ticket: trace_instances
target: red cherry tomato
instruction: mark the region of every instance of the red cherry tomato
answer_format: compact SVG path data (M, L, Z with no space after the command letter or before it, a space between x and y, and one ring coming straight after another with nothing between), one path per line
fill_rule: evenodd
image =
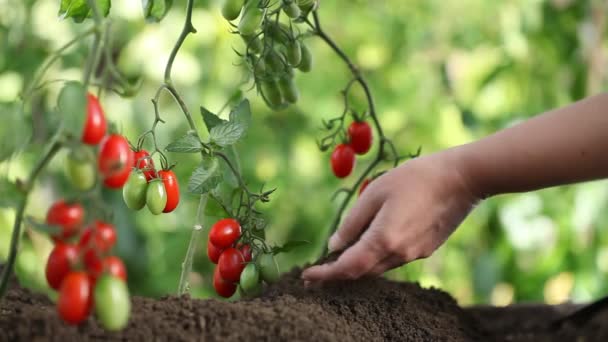
M219 272L219 267L215 267L213 278L213 285L217 294L225 298L229 298L236 292L237 286L236 284L229 282L222 278Z
M105 116L97 97L89 93L87 95L87 114L82 138L82 142L91 145L95 145L99 144L105 135L107 130L107 124Z
M87 228L82 235L79 242L79 246L84 250L89 249L95 249L102 253L109 251L114 245L117 239L116 231L113 225L102 221L96 221L93 225Z
M210 240L208 240L207 249L207 253L209 260L215 264L217 264L220 256L222 254L223 250L215 246Z
M134 162L134 157L133 152L130 148L126 139L120 135L114 134L104 139L101 144L98 157L98 168L104 179L104 184L109 187L114 188L122 187L127 180Z
M359 192L359 197L371 182L371 179L367 178L365 179L364 179L360 187Z
M234 248L229 248L223 251L219 259L218 264L219 271L222 278L228 281L234 282L238 282L241 274L246 265L245 260L242 254L238 249Z
M91 279L93 282L102 274L104 269L103 260L99 252L92 248L88 248L83 253L83 262L87 271L91 277Z
M50 287L56 290L60 288L61 284L64 279L70 272L73 268L73 265L78 261L78 248L74 245L66 244L59 242L53 249L48 258L45 272L47 281Z
M61 227L61 232L57 234L53 235L54 240L58 241L69 238L77 233L84 219L84 208L78 203L67 203L62 200L54 203L49 209L47 213L46 222L49 225L57 226Z
M333 172L337 178L344 178L351 174L354 167L355 161L355 153L353 149L350 145L341 144L336 147L331 156L331 164Z
M70 324L79 324L87 318L92 306L92 284L87 274L83 272L72 272L66 276L60 288L57 304L58 313L63 320Z
M348 129L348 134L351 145L356 154L362 155L368 152L372 144L373 137L372 132L370 125L366 122L352 122Z
M105 272L112 276L117 277L125 281L127 280L127 273L126 268L124 264L121 259L115 256L108 256L103 261L103 268Z
M175 173L171 170L162 170L158 172L158 176L162 179L166 191L167 197L167 202L163 211L164 213L168 213L174 210L177 206L179 202L180 197L179 186Z
M248 244L244 244L238 243L236 247L242 254L244 258L245 262L250 262L252 259L252 250L250 245Z
M241 226L237 220L230 218L226 218L228 219L223 219L215 223L212 227L209 234L209 239L216 247L224 249L229 247L233 245L236 240L240 237L241 233Z
M147 181L149 181L154 178L156 178L156 173L153 160L145 149L134 152L134 161L133 166L142 170L145 176Z

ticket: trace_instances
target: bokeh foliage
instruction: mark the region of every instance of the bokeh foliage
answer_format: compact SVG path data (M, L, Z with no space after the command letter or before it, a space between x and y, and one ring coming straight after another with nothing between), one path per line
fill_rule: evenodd
M608 8L604 1L569 0L459 1L419 0L351 1L322 1L321 16L325 28L363 70L375 95L380 118L401 152L412 152L421 145L424 154L472 141L526 118L606 89L606 25ZM310 262L320 254L336 205L329 200L341 183L331 176L327 154L320 153L315 144L323 118L335 117L343 109L339 92L349 79L348 71L322 42L309 39L315 58L313 73L296 76L302 97L297 107L273 113L256 96L233 49L244 48L220 15L217 1L197 1L193 22L199 33L188 38L175 63L173 80L192 110L202 105L217 113L239 89L252 100L254 121L247 139L238 146L244 176L255 189L264 185L279 188L264 209L271 222L267 237L277 245L289 240L307 240L311 243L279 258L283 270ZM420 281L424 286L440 286L464 304L540 300L551 302L588 300L608 293L608 183L602 181L523 194L502 196L483 202L444 246L431 257L388 273L392 279ZM109 17L113 18L115 53L120 68L132 78L142 77L142 87L133 100L108 94L103 99L107 114L131 141L151 126L154 116L150 99L161 81L164 65L183 22L183 3L179 1L160 24L144 22L139 1L114 1ZM119 236L116 252L127 262L132 293L156 296L175 292L198 201L188 196L174 213L157 217L145 211L134 213L127 210L118 191L104 194L112 205ZM57 19L58 0L0 0L0 102L14 100L46 56L87 26ZM51 246L45 238L30 232L22 245L17 267L21 280L43 291L43 261ZM41 218L53 199L69 191L60 157L41 180L27 213ZM49 135L46 124L52 117L50 109L62 82L50 83L25 117L34 126L34 142ZM78 79L89 46L81 45L68 52L49 72L48 80ZM160 144L166 144L184 134L187 129L182 115L167 95L160 103L165 124L160 127ZM194 296L211 296L211 264L206 260L204 241L196 258L191 283ZM40 149L34 146L0 166L0 174L13 180L27 171ZM0 258L6 257L13 213L9 208L0 210ZM196 156L184 155L172 160L183 188L197 163ZM205 224L211 225L215 217L209 213ZM367 162L365 157L360 160L358 170Z

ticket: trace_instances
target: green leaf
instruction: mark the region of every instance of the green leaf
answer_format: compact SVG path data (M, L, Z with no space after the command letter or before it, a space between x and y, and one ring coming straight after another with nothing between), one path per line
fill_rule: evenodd
M244 135L245 131L245 127L243 124L235 122L227 122L220 125L213 127L210 132L210 141L220 146L224 147L229 146L234 144Z
M215 114L211 112L205 108L201 106L200 108L202 117L203 117L204 122L209 132L215 127L222 124L227 122L227 121L220 118Z
M24 148L30 140L32 133L32 127L30 119L26 119L22 103L18 102L11 103L0 103L0 116L3 120L3 122L0 126L0 162L7 159Z
M87 18L91 18L93 15L93 11L89 6L86 0L62 0L61 2L60 9L58 14L60 19L71 18L76 22L79 23L83 21ZM103 16L106 17L109 13L111 5L111 0L94 0L97 2L97 6Z
M272 254L276 255L277 254L282 253L286 253L294 249L310 243L309 241L298 240L294 240L286 243L285 245L281 246L276 246L272 248Z
M160 22L164 18L171 8L174 0L142 0L142 6L144 14L146 21L151 22Z
M219 160L213 157L205 156L202 162L194 171L188 183L188 191L194 194L203 194L207 193L217 186L222 180L222 175Z
M62 89L59 95L58 102L58 107L59 113L63 120L64 127L66 131L75 137L81 137L86 117L86 91L82 84L78 82L73 81L67 83Z
M165 150L169 152L184 153L196 153L202 151L203 147L199 139L195 133L190 132L173 142L166 146Z
M241 123L247 130L251 123L251 113L250 104L248 100L244 99L230 112L229 117L230 122L236 122Z
M2 178L0 181L0 192L3 196L0 196L0 207L5 208L13 207L13 208L17 206L19 202L23 199L23 192L21 192L15 183L11 182L7 178Z
M228 183L232 188L236 188L240 185L237 177L230 168L227 163L223 162L225 163L221 163L224 177L224 181ZM233 166L237 169L237 172L241 173L240 165L237 153L235 146L231 146L225 149L224 153Z

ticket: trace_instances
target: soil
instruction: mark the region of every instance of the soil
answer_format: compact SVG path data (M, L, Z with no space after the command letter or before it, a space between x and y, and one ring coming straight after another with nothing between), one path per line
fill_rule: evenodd
M35 294L13 283L5 298L0 304L0 341L91 341L108 340L131 341L546 341L604 341L608 340L607 310L601 312L577 327L567 322L558 328L548 327L548 323L575 310L576 306L518 305L504 308L488 307L461 308L448 293L435 289L423 289L415 283L397 283L382 279L364 279L359 281L327 284L322 287L305 288L297 270L283 276L281 280L267 289L260 298L228 302L169 296L159 299L134 297L132 317L127 328L119 333L108 333L99 327L93 318L76 327L66 325L58 318L53 305L45 296Z

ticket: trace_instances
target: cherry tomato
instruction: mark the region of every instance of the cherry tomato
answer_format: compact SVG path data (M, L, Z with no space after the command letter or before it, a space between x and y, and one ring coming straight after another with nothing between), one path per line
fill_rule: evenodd
M63 320L70 324L78 324L86 319L91 309L93 299L91 282L87 274L83 272L70 272L65 278L60 288L57 304L58 313Z
M62 200L61 200L54 203L49 209L47 213L46 222L49 225L61 227L61 232L53 235L54 240L59 240L66 239L76 234L83 222L84 216L84 208L78 203L68 203Z
M103 261L103 272L123 280L123 281L127 281L127 273L126 268L124 264L121 259L115 256L108 256Z
M222 254L223 250L215 246L210 240L208 240L207 249L207 253L209 260L215 264L217 264L221 254Z
M263 254L258 258L257 262L260 269L261 278L268 283L276 282L279 278L280 274L278 266L274 257L272 254Z
M367 178L362 182L362 183L360 187L359 193L359 197L371 182L371 179Z
M372 144L373 137L372 134L372 130L370 126L367 122L352 122L348 129L348 134L351 145L356 154L362 155L368 152Z
M312 68L313 64L313 57L311 52L307 46L303 43L300 44L301 50L301 61L300 63L297 67L300 71L305 72L310 72Z
M123 199L128 208L135 210L140 210L145 206L146 202L146 196L147 192L148 182L145 175L141 170L135 169L131 173L126 183L123 188Z
M291 66L296 67L301 63L302 59L302 52L300 44L298 40L293 40L293 41L289 43L286 47L286 58L288 62Z
M216 247L224 249L229 247L233 245L236 240L241 236L241 227L238 221L234 219L230 218L226 218L219 221L214 224L211 229L209 235L210 240Z
M221 12L224 18L227 20L231 21L237 19L240 14L242 8L244 4L244 0L224 0L221 7Z
M219 266L215 268L213 278L213 285L215 289L217 294L225 298L231 297L236 291L237 285L228 281L224 280L220 274L219 270Z
M279 85L278 81L272 79L262 81L260 86L261 92L266 103L271 109L275 110L279 110L283 108L287 103L282 94Z
M246 2L243 11L238 27L239 33L243 35L253 35L258 28L259 28L263 18L262 12L259 7L261 0L250 0Z
M132 169L130 168L125 168L120 172L108 177L103 180L104 185L109 188L114 189L119 189L123 187L126 182L127 182Z
M354 167L355 161L355 154L353 148L349 145L341 144L336 147L331 156L331 164L333 172L337 178L344 178L348 176L352 171Z
M107 124L105 116L97 97L89 93L87 95L87 115L82 138L82 142L91 145L95 145L99 144L105 135L107 130Z
M89 274L93 283L102 273L104 269L103 260L99 252L93 248L89 248L83 251L83 262L85 266L86 270Z
M61 284L64 279L70 272L73 268L73 266L78 260L78 248L74 245L61 243L57 243L53 249L48 258L45 272L47 281L50 287L56 290L60 288Z
M72 149L68 155L66 161L66 173L71 184L79 190L84 191L90 190L96 184L96 171L94 163L92 160L91 152L87 149Z
M96 316L103 327L108 330L112 331L116 331L120 330L126 326L128 322L131 310L131 303L128 289L124 281L120 278L108 275L104 275L99 279L95 285L94 295L95 303L95 310Z
M252 250L250 245L248 244L243 244L239 243L236 247L239 251L240 250L243 255L245 262L250 262L252 259Z
M283 5L283 9L286 14L291 18L294 19L298 18L301 14L301 11L297 4L296 5L295 1L288 4L289 3L284 3Z
M156 178L156 172L154 166L154 162L147 150L142 149L134 152L134 162L133 166L142 170L145 176L147 181L149 181L154 178Z
M93 248L102 253L109 251L114 245L117 239L116 231L113 225L102 221L96 221L93 225L86 229L79 242L79 246L84 250L85 249Z
M98 157L98 169L104 178L105 179L112 179L116 181L108 183L112 184L117 184L116 180L125 180L121 185L126 182L134 161L134 155L126 139L122 135L114 134L105 138L101 144Z
M251 263L247 264L241 274L239 283L241 287L245 293L250 293L254 291L258 285L260 280L260 276L258 268L255 264Z
M286 101L293 104L297 102L299 98L299 92L295 83L292 77L284 76L279 79L278 83L280 91Z
M146 203L148 208L152 214L157 215L161 214L166 206L167 202L167 193L164 186L162 179L153 179L148 185L146 195Z
M233 282L238 282L240 278L241 273L246 265L244 258L242 254L238 249L234 248L228 248L222 252L219 259L218 264L219 271L223 279Z
M172 212L177 206L180 200L180 196L179 185L175 173L171 170L162 170L158 172L159 179L160 177L163 182L167 197L167 201L163 212L166 213Z

